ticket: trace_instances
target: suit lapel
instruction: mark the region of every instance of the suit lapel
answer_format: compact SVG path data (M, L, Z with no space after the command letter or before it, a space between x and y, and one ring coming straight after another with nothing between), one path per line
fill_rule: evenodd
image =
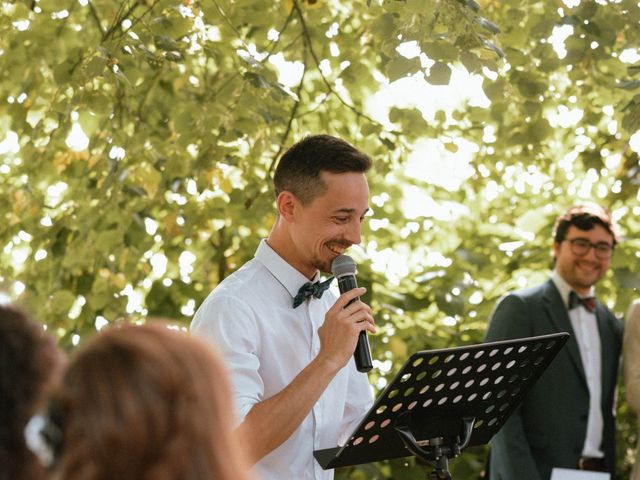
M544 289L543 296L545 309L550 320L558 332L567 332L571 335L564 348L568 353L571 360L586 386L586 378L582 361L577 342L575 333L571 324L566 307L553 281L549 280L544 285Z

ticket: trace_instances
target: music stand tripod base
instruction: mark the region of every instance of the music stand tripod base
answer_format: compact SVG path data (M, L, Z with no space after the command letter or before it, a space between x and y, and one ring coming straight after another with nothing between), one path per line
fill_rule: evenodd
M486 444L503 425L569 338L569 333L562 333L438 350L418 352L412 355L385 389L343 446L313 451L316 460L325 469L368 463L414 455L434 467L429 479L451 479L447 461L458 456L465 447Z

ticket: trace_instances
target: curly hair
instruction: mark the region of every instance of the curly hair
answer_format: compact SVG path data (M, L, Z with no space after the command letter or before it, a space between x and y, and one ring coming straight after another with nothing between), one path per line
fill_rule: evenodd
M58 376L62 366L62 353L57 347L54 339L44 331L43 326L13 307L0 305L0 480L28 480L42 478L46 472L35 456L27 447L24 435L25 426L29 420L44 403L44 398Z
M591 203L572 205L566 212L556 218L553 228L554 243L559 243L564 240L569 229L572 226L584 231L588 231L599 225L612 235L613 246L620 242L620 237L617 225L607 209L599 205Z
M231 398L231 389L224 366L214 351L200 340L155 322L142 325L124 325L103 330L74 353L59 390L53 397L52 405L61 435L56 471L64 480L243 480L248 478L247 468L236 443Z

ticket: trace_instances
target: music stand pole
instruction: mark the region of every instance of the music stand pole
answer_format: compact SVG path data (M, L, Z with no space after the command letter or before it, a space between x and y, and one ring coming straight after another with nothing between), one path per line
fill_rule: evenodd
M413 435L409 426L411 421L406 418L411 415L406 412L398 417L395 427L394 427L407 448L413 455L427 463L433 467L433 471L429 474L429 478L435 480L451 480L451 475L448 468L449 459L457 457L470 441L475 417L467 417L463 418L463 431L461 436L456 437L451 445L445 445L444 438L438 437L427 440L424 447L420 446L418 442Z

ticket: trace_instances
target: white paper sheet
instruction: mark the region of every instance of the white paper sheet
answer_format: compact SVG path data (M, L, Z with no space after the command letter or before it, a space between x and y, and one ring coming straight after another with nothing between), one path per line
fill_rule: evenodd
M568 469L560 468L553 468L552 473L550 480L611 480L611 477L609 473L585 471L581 470Z

